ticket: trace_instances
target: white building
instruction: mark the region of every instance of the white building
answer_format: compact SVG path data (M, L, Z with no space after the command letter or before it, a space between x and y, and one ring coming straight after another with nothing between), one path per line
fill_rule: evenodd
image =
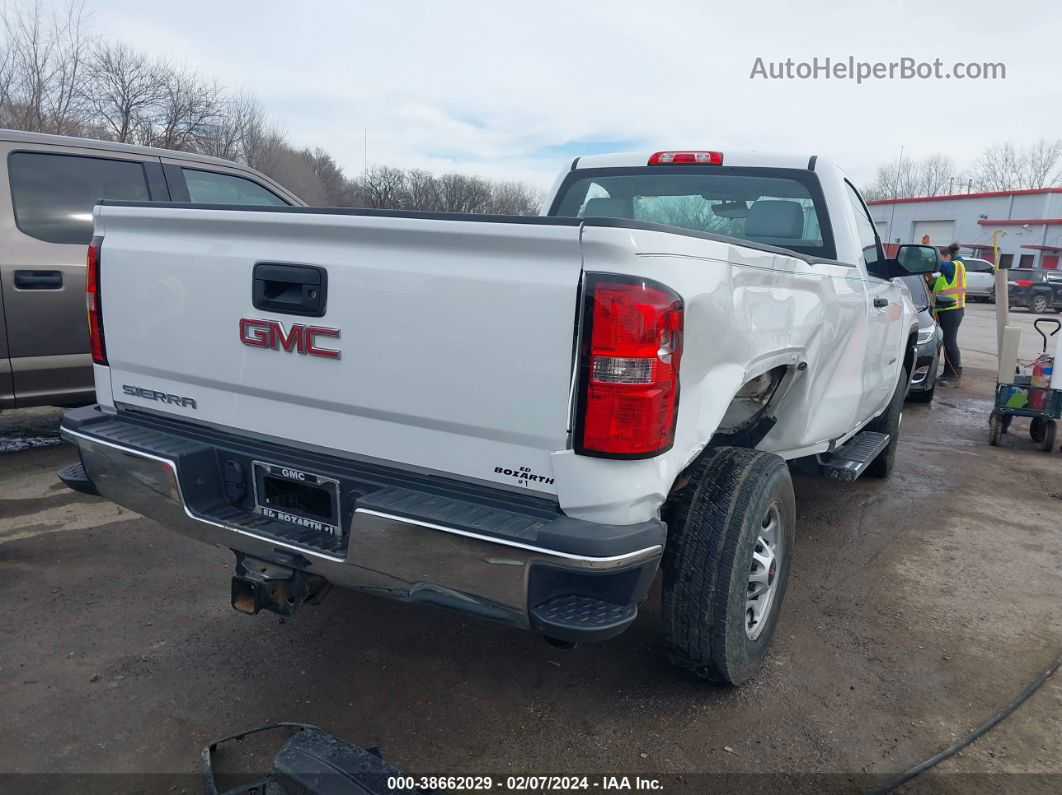
M1006 267L1057 269L1062 252L1062 188L1041 189L875 200L867 202L882 241L889 244L923 242L923 236L928 235L930 244L940 247L954 242L962 245L964 254L992 259L992 234L1000 229L1004 234L998 236L1001 263Z

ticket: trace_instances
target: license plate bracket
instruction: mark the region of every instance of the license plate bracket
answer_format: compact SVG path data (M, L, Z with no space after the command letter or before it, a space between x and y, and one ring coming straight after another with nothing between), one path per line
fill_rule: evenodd
M335 479L287 466L258 461L253 461L253 479L255 495L255 511L267 518L303 527L313 531L339 537L341 533L340 523L339 482Z

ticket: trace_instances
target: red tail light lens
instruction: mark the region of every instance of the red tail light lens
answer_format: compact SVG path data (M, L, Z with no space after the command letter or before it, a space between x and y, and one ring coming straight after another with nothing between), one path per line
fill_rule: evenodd
M1029 280L1017 280L1011 283L1015 285L1021 287L1029 287L1033 286L1033 282Z
M683 305L680 296L657 282L616 275L592 275L587 276L584 341L581 365L580 420L576 429L576 453L618 458L648 458L666 451L673 445L679 387L678 373L682 347Z
M648 165L665 165L686 164L709 165L723 165L723 153L715 151L661 151L653 154L648 161Z
M90 346L93 362L102 365L108 365L103 332L100 281L100 255L103 237L97 236L92 238L88 249L86 261L86 303L90 342Z

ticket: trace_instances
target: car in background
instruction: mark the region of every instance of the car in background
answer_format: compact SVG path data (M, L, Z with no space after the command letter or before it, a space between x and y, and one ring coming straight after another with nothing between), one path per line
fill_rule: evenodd
M933 401L940 366L943 337L943 333L933 316L931 310L931 297L923 276L901 276L894 280L903 283L911 293L912 301L918 313L919 327L916 342L911 380L907 396L911 400L927 403Z
M1010 307L1021 306L1036 314L1042 314L1050 308L1057 312L1062 311L1062 273L1052 270L1030 269L1012 269L1007 271L1009 301Z
M85 256L93 231L93 207L99 199L283 206L304 204L299 198L263 174L228 160L183 152L45 134L0 130L0 259L0 409L41 405L77 405L93 401L95 391L85 308Z
M961 257L966 269L966 295L968 301L981 301L994 302L995 269L992 263L986 259Z

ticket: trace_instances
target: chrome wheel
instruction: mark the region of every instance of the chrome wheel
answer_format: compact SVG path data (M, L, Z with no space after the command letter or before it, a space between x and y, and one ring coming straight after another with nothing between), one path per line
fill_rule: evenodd
M772 503L762 519L753 550L752 563L748 581L745 611L745 629L747 637L751 640L756 640L767 625L777 591L778 574L781 569L782 556L784 552L782 543L783 533L781 510L778 503Z

